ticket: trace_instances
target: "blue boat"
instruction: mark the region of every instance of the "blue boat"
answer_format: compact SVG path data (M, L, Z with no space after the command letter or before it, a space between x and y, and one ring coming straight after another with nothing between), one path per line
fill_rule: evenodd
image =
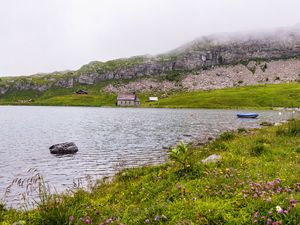
M238 113L237 116L239 118L254 118L258 117L258 114L256 113Z

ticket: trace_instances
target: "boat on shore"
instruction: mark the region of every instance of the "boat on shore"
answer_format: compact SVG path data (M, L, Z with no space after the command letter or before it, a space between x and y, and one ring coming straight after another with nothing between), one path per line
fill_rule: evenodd
M238 113L237 116L239 118L257 118L258 116L258 114L256 113Z

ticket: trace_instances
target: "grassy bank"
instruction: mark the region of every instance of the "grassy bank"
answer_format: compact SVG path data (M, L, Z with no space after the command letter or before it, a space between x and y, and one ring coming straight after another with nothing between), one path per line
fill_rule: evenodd
M291 83L289 84L276 84L270 85L248 86L222 89L218 90L202 91L175 93L167 98L161 99L158 103L150 104L151 106L156 107L183 108L261 108L284 107L300 107L300 83Z
M274 107L300 107L300 83L291 83L289 84L280 84L253 86L238 87L207 91L182 92L176 92L164 93L137 93L141 100L141 106L144 107L181 108L229 108L233 109L242 108L263 108L268 109ZM63 88L52 88L44 93L40 93L31 91L13 91L4 96L0 97L0 104L5 105L47 105L70 106L115 106L116 94L109 94L104 92L103 88L109 83L103 82L96 85L86 86L78 86L69 89ZM147 102L148 96L159 96L159 102L151 103ZM84 89L89 91L89 95L78 95L73 93L79 89ZM25 101L33 98L34 102L27 102Z
M300 190L300 121L290 121L289 123L279 127L271 127L249 131L242 129L233 133L225 133L217 140L204 146L190 147L180 144L170 154L170 161L160 166L146 166L141 168L121 170L109 183L106 179L99 181L97 185L89 186L89 191L78 190L70 195L59 195L55 196L47 195L42 185L39 189L42 200L37 209L21 211L0 209L0 224L11 224L16 221L20 221L20 224L159 224L300 224L300 198L299 194ZM212 154L217 154L222 157L218 162L202 163L200 161Z

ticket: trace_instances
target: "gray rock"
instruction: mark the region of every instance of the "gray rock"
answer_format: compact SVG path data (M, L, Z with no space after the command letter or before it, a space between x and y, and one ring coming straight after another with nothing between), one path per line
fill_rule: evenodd
M78 151L78 147L74 144L76 143L70 142L65 142L67 143L62 143L53 145L48 149L50 149L50 153L53 154L73 154L77 152Z
M207 157L207 158L201 161L203 163L214 163L220 161L222 158L220 155L214 154Z
M25 225L27 223L24 221L18 221L16 222L15 222L11 225Z

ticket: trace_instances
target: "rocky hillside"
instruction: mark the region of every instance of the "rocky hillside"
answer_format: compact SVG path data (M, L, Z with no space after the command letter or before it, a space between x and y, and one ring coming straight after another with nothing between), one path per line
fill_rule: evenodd
M257 75L257 72L269 72L268 64L273 65L274 61L267 63L272 60L297 58L300 54L300 25L286 29L282 29L270 32L265 32L246 34L226 34L214 35L200 38L177 49L168 53L156 56L141 56L104 62L95 61L85 65L76 71L57 72L50 74L40 74L26 77L8 78L0 78L0 94L3 95L12 90L31 90L42 92L52 87L59 87L70 88L77 84L91 85L106 80L118 80L153 77L165 77L173 73L190 74L182 82L183 87L191 89L205 89L213 87L222 86L224 79L232 85L239 84L249 84L274 81L273 76L278 80L277 75L263 76ZM241 71L240 77L233 74L231 70L236 70ZM224 71L214 67L226 64ZM228 70L228 65L235 65L240 63L244 64L239 66L235 66ZM298 63L298 60L290 60L289 63ZM262 61L266 62L262 66L257 63ZM165 85L173 85L172 82L165 82ZM256 79L251 79L254 75L259 77ZM287 80L296 80L293 73L293 79ZM298 66L293 69L298 71ZM285 72L285 66L281 67ZM234 81L232 76L237 77ZM278 61L279 64L285 61ZM190 76L193 72L194 76Z
M241 86L265 84L275 84L293 82L300 82L300 59L287 59L285 60L259 61L251 61L244 63L233 65L220 66L204 70L190 72L186 72L179 81L172 81L166 80L162 81L152 78L146 78L124 84L120 84L114 85L110 84L106 86L105 91L110 93L129 92L163 92L167 93L171 91L175 91L182 90L186 91L207 90L218 89Z

